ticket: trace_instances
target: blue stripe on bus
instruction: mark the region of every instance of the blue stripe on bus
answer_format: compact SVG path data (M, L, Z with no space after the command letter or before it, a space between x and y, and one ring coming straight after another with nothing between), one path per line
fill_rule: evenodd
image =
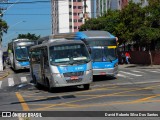
M109 68L113 68L116 63L118 62L118 59L115 60L111 62L93 62L92 65L93 69L100 69Z
M76 32L76 39L79 39L77 40L87 38L89 37L85 35L84 32Z
M60 73L61 74L69 72L73 72L86 71L87 70L87 66L85 63L85 65L71 66L59 66L57 67Z
M90 37L88 36L83 32L76 32L76 35L75 40L84 39ZM115 36L108 32L110 36L110 38L115 38ZM100 35L99 38L101 38ZM106 37L107 39L107 36Z
M30 65L29 62L30 61L25 61L27 62L20 62L18 63L22 66L26 66Z

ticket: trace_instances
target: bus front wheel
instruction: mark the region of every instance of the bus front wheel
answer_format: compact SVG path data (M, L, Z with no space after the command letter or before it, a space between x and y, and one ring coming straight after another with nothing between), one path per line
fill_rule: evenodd
M49 79L46 79L47 83L47 88L50 93L51 91L52 93L53 89L50 85Z
M33 75L33 81L35 85L36 88L40 89L40 85L36 79L35 75L34 77Z
M87 84L83 85L85 90L89 90L90 86L90 84Z

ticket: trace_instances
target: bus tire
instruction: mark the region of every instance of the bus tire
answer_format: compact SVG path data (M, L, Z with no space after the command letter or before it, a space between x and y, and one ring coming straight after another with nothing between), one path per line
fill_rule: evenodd
M36 88L39 89L40 89L40 85L37 81L35 76L33 74L33 80Z
M49 79L47 78L46 77L47 85L48 92L52 92L53 89L52 88L50 85Z
M90 84L85 84L83 85L84 89L85 90L89 90L90 88Z

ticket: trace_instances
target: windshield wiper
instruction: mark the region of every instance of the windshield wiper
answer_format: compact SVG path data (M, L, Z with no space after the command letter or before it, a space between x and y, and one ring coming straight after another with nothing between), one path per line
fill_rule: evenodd
M109 56L108 58L111 63L112 63L112 60Z

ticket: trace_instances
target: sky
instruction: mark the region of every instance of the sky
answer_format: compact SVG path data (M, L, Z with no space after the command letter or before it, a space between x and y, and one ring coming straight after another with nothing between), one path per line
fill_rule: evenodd
M9 0L7 1L11 3L20 2L33 2L35 3L11 4L3 5L3 7L7 7L9 9L3 11L4 14L2 18L5 22L6 21L9 27L7 34L4 33L2 40L2 46L3 48L7 47L8 42L10 42L10 41L18 36L18 34L25 34L29 33L37 35L37 36L40 35L41 37L46 36L51 34L51 5L50 0ZM34 2L36 1L42 1L40 2ZM46 2L43 2L44 1Z

